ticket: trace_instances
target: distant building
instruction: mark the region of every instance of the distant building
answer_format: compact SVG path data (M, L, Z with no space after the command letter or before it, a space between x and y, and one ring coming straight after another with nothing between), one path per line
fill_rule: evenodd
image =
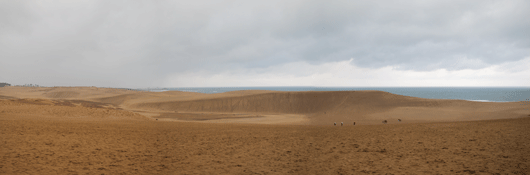
M11 84L7 83L0 83L0 87L11 86Z

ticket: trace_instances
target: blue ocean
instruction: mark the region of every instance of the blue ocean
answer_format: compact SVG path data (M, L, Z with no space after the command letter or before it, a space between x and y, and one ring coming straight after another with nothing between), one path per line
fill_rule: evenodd
M504 102L525 101L529 101L530 97L530 87L194 87L192 88L188 87L186 88L163 88L147 89L150 91L180 91L206 93L220 93L232 91L247 90L262 90L285 91L347 91L374 90L383 91L396 94L415 97L435 99L455 99L475 101L494 102Z

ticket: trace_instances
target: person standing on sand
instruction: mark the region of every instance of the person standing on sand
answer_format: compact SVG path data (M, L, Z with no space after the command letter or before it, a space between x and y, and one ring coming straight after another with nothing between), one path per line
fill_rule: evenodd
M356 125L356 122L353 122L353 125Z

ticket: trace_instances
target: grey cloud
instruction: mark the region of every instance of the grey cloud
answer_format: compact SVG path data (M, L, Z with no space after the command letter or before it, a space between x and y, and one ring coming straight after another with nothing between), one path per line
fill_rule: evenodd
M354 59L353 63L361 67L375 68L390 66L405 70L426 71L443 68L450 70L477 69L510 61L516 61L530 56L530 18L530 1L476 1L266 1L75 1L53 2L31 1L0 1L0 79L16 83L37 83L53 85L101 85L134 87L161 84L162 77L174 73L205 70L213 72L237 68L247 69L262 68L300 61L316 64Z

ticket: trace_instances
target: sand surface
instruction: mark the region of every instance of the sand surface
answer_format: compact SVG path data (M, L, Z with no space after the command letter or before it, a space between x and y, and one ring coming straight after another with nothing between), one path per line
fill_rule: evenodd
M377 91L306 92L241 91L217 94L205 94L186 92L146 92L104 88L84 87L33 88L25 87L2 87L0 93L0 174L224 174L458 174L529 174L530 140L530 104L525 102L493 103L413 98ZM345 126L333 126L333 122L344 122ZM386 119L389 124L381 124Z

